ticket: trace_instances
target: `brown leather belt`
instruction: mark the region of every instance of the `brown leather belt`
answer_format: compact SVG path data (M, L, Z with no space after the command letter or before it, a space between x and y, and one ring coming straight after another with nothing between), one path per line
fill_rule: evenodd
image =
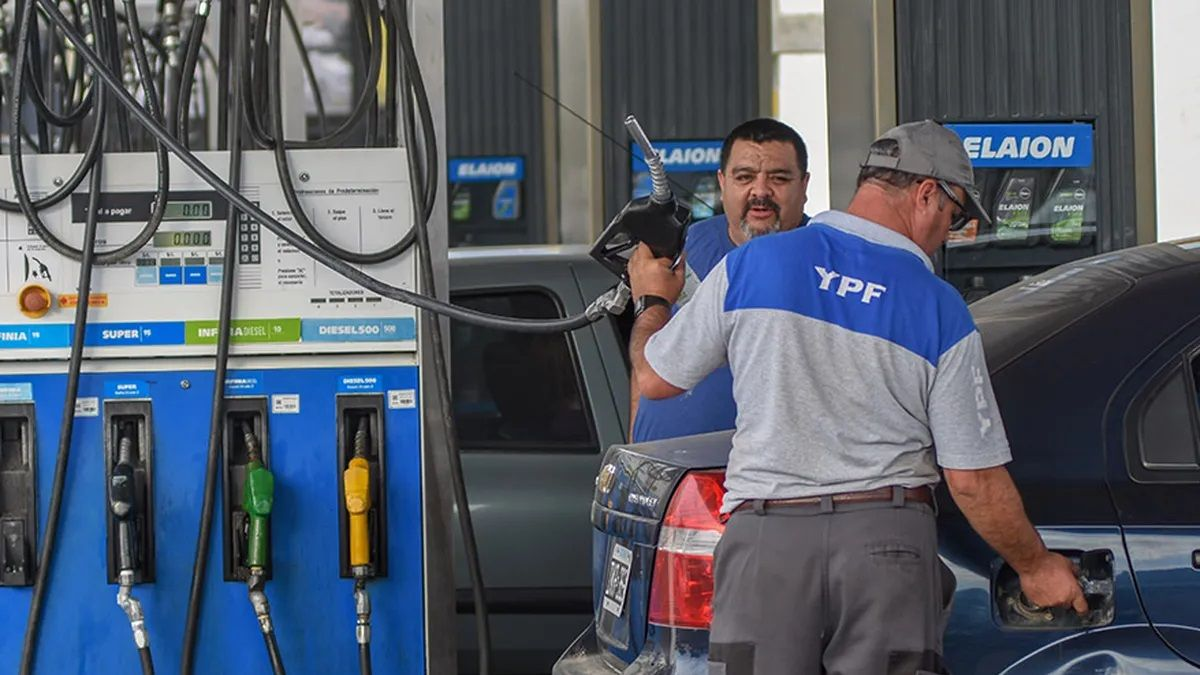
M762 500L764 507L768 508L781 506L804 505L820 505L823 499L827 497L835 504L886 502L892 501L894 497L894 490L892 486L888 486L868 491L843 493L821 496L786 499L774 499ZM928 486L902 489L905 502L918 502L933 506L933 492ZM753 509L756 500L747 500L735 508L734 512Z

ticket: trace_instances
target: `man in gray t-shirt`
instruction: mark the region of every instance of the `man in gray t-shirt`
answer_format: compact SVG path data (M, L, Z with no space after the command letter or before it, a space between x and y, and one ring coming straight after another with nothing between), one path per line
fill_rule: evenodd
M1047 550L1029 520L1004 465L1012 459L974 323L959 293L934 274L929 256L943 244L950 230L972 217L987 218L974 194L971 165L957 135L932 121L897 126L872 144L849 209L814 216L809 226L739 247L716 266L674 320L659 306L638 314L631 339L631 360L640 389L649 398L676 396L727 362L732 372L738 413L722 511L731 516L717 551L710 661L720 673L908 673L941 670L942 587L931 489L943 471L953 498L975 528L1020 575L1023 590L1033 604L1087 608L1071 562ZM629 265L633 294L677 297L682 275L641 246Z

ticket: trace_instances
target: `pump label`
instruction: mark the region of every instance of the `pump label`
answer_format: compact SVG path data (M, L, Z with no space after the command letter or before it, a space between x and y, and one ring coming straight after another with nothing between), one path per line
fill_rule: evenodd
M105 398L109 399L148 398L149 394L148 385L143 381L109 381L105 383Z
M376 375L357 375L353 376L343 376L338 379L338 393L378 393L382 391L382 387L381 378Z
M415 339L415 320L408 318L403 319L306 319L301 322L301 338L303 342L357 342L402 341Z
M227 395L254 395L263 393L263 374L260 372L238 372L236 373L228 374L225 381L225 390Z
M55 348L61 348L66 347L70 344L71 328L70 324L46 324L38 326L18 325L0 325L0 349Z
M965 149L975 168L990 168L1090 167L1093 161L1093 129L1090 124L1076 123L1054 124L946 124L962 138Z
M299 319L249 319L233 321L230 330L232 343L278 343L299 342L301 332ZM185 344L215 344L220 333L218 321L187 321L185 325Z
M21 402L33 400L32 388L32 384L27 382L19 383L0 383L0 402Z
M88 325L85 330L85 343L90 346L170 345L177 345L183 343L183 324L179 322L155 322L151 323L101 323Z

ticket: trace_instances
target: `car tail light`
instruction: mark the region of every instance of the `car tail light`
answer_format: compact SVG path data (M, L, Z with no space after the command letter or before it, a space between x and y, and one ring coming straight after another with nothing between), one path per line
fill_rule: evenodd
M682 479L668 507L659 538L652 581L648 617L650 623L671 627L708 629L711 623L713 587L713 553L724 530L719 511L725 494L723 471L690 472Z

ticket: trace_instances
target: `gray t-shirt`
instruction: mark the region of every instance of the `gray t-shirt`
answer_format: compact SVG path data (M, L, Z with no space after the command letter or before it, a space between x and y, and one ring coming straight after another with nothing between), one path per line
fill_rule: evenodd
M885 486L914 487L938 483L937 465L953 469L982 469L1004 464L1012 459L974 322L958 292L934 274L929 259L912 241L878 224L833 210L817 216L804 228L756 239L731 252L703 282L690 302L646 344L646 359L657 374L673 385L687 390L726 361L732 369L738 415L726 480L725 513L747 499L782 499L868 490Z

